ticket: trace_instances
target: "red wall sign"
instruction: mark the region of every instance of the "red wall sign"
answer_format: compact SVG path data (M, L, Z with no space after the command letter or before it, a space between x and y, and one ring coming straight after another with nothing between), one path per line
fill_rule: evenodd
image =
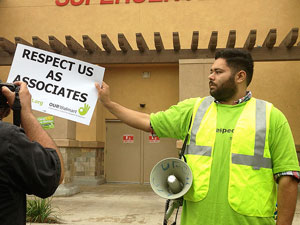
M137 3L150 2L148 3L157 2L168 2L168 0L98 0L99 2L99 4L118 4L121 2L119 1L124 2L127 4L131 3L132 2ZM90 5L91 0L55 0L56 5L59 6L65 6L69 4L75 6L86 5ZM180 0L176 0L174 1L178 1Z
M149 138L149 143L159 143L160 141L159 137L157 136L152 136L150 133Z
M134 143L134 136L129 134L130 135L126 134L124 135L123 136L123 143Z

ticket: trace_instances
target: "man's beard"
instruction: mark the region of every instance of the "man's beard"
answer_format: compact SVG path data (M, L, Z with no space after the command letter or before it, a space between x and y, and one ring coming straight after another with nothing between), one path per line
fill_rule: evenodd
M237 87L234 81L234 74L232 74L230 78L220 86L215 86L215 88L213 91L211 88L210 92L211 96L215 98L218 101L223 102L228 100L234 96L237 91ZM214 84L211 80L209 83L214 85Z

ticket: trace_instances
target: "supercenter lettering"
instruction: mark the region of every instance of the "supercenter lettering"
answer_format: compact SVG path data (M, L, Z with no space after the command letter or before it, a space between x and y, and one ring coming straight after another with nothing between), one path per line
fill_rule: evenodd
M120 4L120 2L123 3L128 4L132 2L135 3L142 3L147 2L151 3L160 2L167 2L170 0L98 0L98 1L100 5L105 4ZM65 6L69 4L73 5L71 6L89 5L90 5L90 0L55 0L56 5L59 6ZM180 0L176 0L174 1L178 1Z

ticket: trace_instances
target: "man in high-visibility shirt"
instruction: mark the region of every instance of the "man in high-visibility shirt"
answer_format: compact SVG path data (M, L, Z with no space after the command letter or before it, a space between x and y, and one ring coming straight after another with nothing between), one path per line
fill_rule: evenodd
M183 101L165 111L154 113L150 115L128 109L110 100L109 87L105 82L102 86L96 84L99 94L99 99L108 110L128 125L145 131L154 133L160 137L170 137L183 140L188 133L189 140L185 154L186 159L193 173L193 185L184 197L184 201L181 218L181 224L188 225L269 225L273 224L282 225L291 225L295 211L300 170L293 139L289 125L284 115L270 103L254 98L247 89L252 79L253 69L253 61L251 55L246 51L231 49L216 52L215 61L212 66L208 77L211 96L203 98L192 98ZM276 222L272 217L278 201L278 218Z

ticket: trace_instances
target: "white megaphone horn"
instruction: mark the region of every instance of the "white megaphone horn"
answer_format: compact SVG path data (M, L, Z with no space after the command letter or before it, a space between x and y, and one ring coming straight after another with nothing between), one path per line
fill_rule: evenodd
M155 193L161 197L166 199L173 200L172 204L168 211L166 212L164 220L167 221L175 208L179 208L182 204L182 196L187 193L191 186L193 178L191 169L185 162L177 158L167 158L158 162L153 168L150 175L150 183L151 187Z

